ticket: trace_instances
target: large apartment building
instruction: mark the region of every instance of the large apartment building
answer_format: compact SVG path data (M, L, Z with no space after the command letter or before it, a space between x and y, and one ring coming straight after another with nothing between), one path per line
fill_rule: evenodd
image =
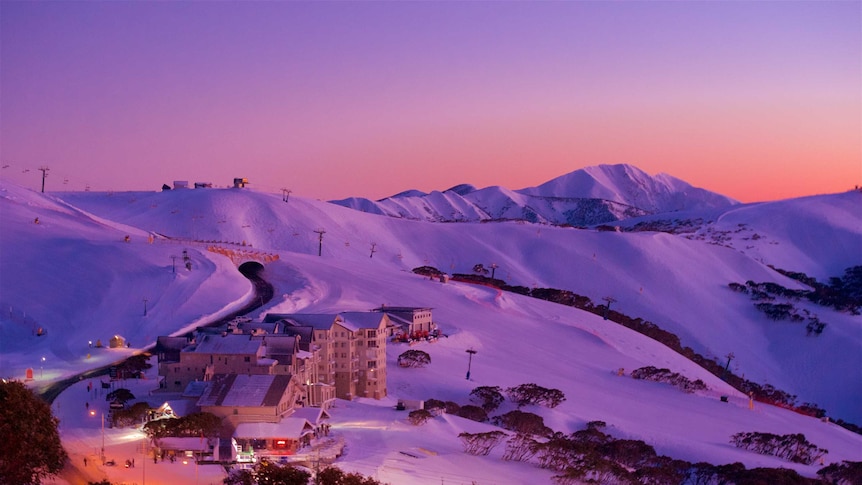
M387 395L386 384L386 356L387 328L390 324L388 315L375 312L344 312L336 314L268 314L263 321L280 323L278 331L286 335L298 336L301 348L304 341L309 343L308 350L318 352L317 371L318 382L334 385L336 397L349 400L359 396L380 399Z

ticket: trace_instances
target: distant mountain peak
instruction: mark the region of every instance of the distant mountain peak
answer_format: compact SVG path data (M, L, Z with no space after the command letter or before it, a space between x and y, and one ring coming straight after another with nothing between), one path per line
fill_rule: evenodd
M606 164L579 169L546 182L536 187L513 190L502 187L488 187L480 190L469 184L456 185L442 192L435 191L427 194L413 189L373 203L364 199L348 199L332 202L358 210L402 218L435 221L476 221L493 219L518 220L555 224L594 225L650 214L688 210L712 209L730 206L739 203L722 195L692 186L686 182L666 174L652 176L635 166L627 164Z

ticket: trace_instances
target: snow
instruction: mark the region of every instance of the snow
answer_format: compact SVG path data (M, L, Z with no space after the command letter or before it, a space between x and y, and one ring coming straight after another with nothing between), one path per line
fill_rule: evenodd
M766 263L824 278L861 261L862 230L862 194L856 192L732 207L692 238L662 233L614 233L518 223L435 224L367 214L324 202L237 189L197 189L167 192L38 194L0 180L0 372L4 377L23 378L26 368L35 369L34 387L118 360L155 342L157 335L178 335L253 298L251 287L229 259L205 249L213 244L245 251L278 254L279 260L265 263L265 277L275 285L275 299L251 316L258 322L265 313L334 313L369 310L383 305L429 307L446 338L413 346L389 344L387 355L388 398L381 400L338 401L330 413L333 433L344 438L347 448L337 465L391 483L550 483L551 473L529 464L501 461L502 446L485 458L465 455L457 433L493 429L487 425L443 414L417 429L394 407L398 399L423 400L434 398L468 404L470 391L480 385L507 387L529 382L562 390L568 399L555 409L528 407L556 431L571 432L594 420L605 421L614 436L645 440L660 453L685 460L792 468L811 477L821 465L799 465L737 449L728 443L735 432L803 433L811 443L829 450L825 463L862 459L862 437L832 424L757 402L750 411L747 398L704 370L659 343L589 313L524 296L466 284L434 282L408 271L426 263L448 272L470 273L474 264L497 262L496 276L512 284L569 289L600 302L603 296L615 297L614 309L649 320L679 335L684 345L719 359L733 351L732 370L756 381L767 382L826 408L832 416L862 424L862 337L860 317L808 306L830 325L821 337L807 337L803 328L764 319L746 298L727 289L728 282L773 281L794 289L801 286L766 267ZM144 467L140 430L105 429L106 454L121 466L97 466L101 437L99 414L107 410L105 399L88 395L85 380L69 388L53 404L63 441L79 468L87 455L91 476L127 482L186 483L220 483L224 473L218 467L166 462ZM616 375L646 365L665 367L708 384L707 392L687 395L669 386ZM428 352L433 362L425 368L400 368L396 356L409 348ZM147 399L157 386L154 367L144 379L123 382L137 397ZM132 344L126 349L89 348L88 341L106 341L118 333ZM193 270L178 263L174 274L171 256L179 256L187 249ZM468 348L474 348L470 380L465 379ZM730 232L723 245L709 238L717 231ZM318 258L318 228L324 228L323 255ZM146 242L149 233L172 237ZM750 231L769 237L750 242ZM121 464L137 455L135 469ZM43 337L33 335L40 325L48 331ZM819 250L816 242L838 241ZM514 409L508 402L495 415Z

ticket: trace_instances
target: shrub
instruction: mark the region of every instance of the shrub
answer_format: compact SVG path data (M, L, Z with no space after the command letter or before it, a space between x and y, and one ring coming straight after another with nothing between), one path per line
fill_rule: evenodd
M497 446L507 434L500 431L492 431L481 433L471 433L463 432L458 435L465 447L465 452L474 455L483 456L487 456L493 448Z
M667 383L672 385L688 393L692 393L698 391L706 390L707 386L699 379L692 381L686 377L678 373L672 372L668 369L664 368L659 369L652 366L647 366L632 371L631 376L636 379L649 380L649 381Z
M740 432L731 436L731 443L738 447L761 454L771 455L797 463L809 465L827 453L828 451L808 442L802 433L782 435L776 435L771 433L751 432Z
M478 406L472 405L467 405L460 407L457 412L453 413L461 417L475 421L480 422L484 422L488 420L488 416L484 409Z
M840 464L836 463L831 464L823 468L817 472L819 476L831 483L839 485L850 485L862 483L862 462L846 461L842 461Z
M491 412L497 409L504 400L500 387L496 386L481 386L471 390L470 397L470 401L482 407L487 412Z
M408 420L412 425L418 426L423 424L434 416L428 411L424 409L420 409L412 411L408 414Z
M529 404L544 405L550 408L556 407L566 399L562 391L555 389L548 389L532 383L524 384L506 389L506 393L510 400L517 404L518 408Z
M402 367L419 368L423 367L431 362L431 359L429 354L423 351L417 350L407 350L398 356L398 365Z
M518 410L514 410L492 419L492 424L520 434L543 436L550 436L552 433L551 429L545 426L543 418L533 413L525 412Z

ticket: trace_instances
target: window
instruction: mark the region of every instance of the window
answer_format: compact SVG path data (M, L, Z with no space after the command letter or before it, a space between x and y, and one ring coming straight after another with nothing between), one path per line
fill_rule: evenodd
M367 333L367 337L370 338L375 338L377 335L377 331L375 330L368 330Z
M245 356L244 358L244 362L248 363L249 361L250 363L250 356Z
M367 364L369 369L373 369L377 367L377 365L376 361L369 361Z

